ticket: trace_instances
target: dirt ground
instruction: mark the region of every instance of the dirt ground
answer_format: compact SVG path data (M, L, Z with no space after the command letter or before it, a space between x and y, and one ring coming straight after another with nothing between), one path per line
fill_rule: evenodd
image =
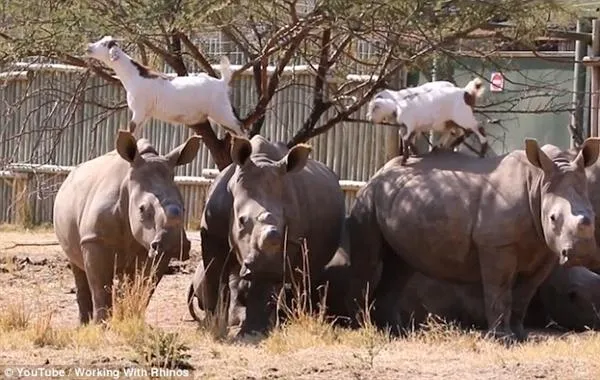
M329 379L347 378L366 379L600 379L600 335L594 332L559 335L539 333L528 343L509 348L482 338L475 332L459 332L450 327L438 327L426 333L416 333L407 338L388 341L372 331L340 332L310 324L294 326L276 331L267 339L252 342L216 341L193 321L188 314L185 297L188 284L198 258L198 240L193 240L192 264L176 267L175 273L165 277L159 285L146 313L146 322L169 332L176 332L189 348L189 362L194 368L192 372L194 378L211 379ZM24 243L52 243L56 239L51 231L16 231L0 228L0 312L6 313L9 307L22 302L32 313L31 320L44 313L52 312L51 327L55 330L74 334L60 345L41 344L26 331L0 332L0 365L66 366L123 367L135 365L136 352L121 341L110 341L102 330L90 337L84 337L78 332L78 321L73 279L59 245L19 246Z

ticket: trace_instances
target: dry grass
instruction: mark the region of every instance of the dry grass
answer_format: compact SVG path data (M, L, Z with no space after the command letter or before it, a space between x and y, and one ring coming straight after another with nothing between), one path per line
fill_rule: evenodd
M377 379L405 378L470 380L475 379L587 379L600 378L600 334L593 332L557 335L534 333L529 342L509 347L487 338L480 331L465 331L432 316L422 327L410 330L405 338L393 339L373 327L368 317L363 318L363 328L352 331L335 327L318 309L305 302L309 295L297 282L293 292L295 300L287 302L282 312L286 313L286 321L278 325L267 338L256 341L230 339L223 323L226 308L222 305L216 315L199 324L189 321L185 299L190 274L177 274L164 278L146 309L151 283L136 277L118 282L113 294L115 307L106 325L78 326L74 295L67 290L74 285L61 253L47 248L23 248L18 255L50 257L48 265L42 266L27 265L13 273L0 273L4 291L0 295L0 363L41 365L46 362L53 364L108 366L153 365L182 368L195 367L195 377L216 379L247 378L299 378L323 380L332 378ZM10 232L12 241L27 241L43 234L30 232L20 235ZM0 245L0 257L14 255L13 250L3 251ZM62 286L58 285L60 276L70 279Z
M6 305L0 314L0 327L3 331L20 330L25 330L29 326L31 319L32 311L26 306L26 302L22 298L14 303Z
M53 225L50 223L45 223L35 226L30 227L25 229L22 226L13 224L0 223L0 233L7 232L16 232L20 234L25 233L34 233L53 232Z

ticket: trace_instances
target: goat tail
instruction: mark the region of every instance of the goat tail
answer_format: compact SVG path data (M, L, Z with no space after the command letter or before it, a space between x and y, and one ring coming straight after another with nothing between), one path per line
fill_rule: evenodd
M230 62L227 56L222 56L220 62L220 66L221 80L225 82L227 84L229 84L231 80L233 74L231 69Z
M372 99L370 102L369 100L367 112L366 114L367 120L372 121L373 121L373 114L377 107L376 100L378 99Z
M483 85L483 80L482 82L481 78L477 77L470 81L465 87L465 91L469 93L472 97L477 98L478 98L484 93L485 89Z

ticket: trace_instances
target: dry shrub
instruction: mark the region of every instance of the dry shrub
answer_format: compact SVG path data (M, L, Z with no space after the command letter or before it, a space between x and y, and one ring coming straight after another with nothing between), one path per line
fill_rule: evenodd
M154 283L153 279L157 270L157 264L151 264L146 274L145 267L139 269L136 263L136 269L132 278L128 275L116 276L112 287L112 305L109 322L110 328L122 336L131 343L138 339L146 331L145 313L154 289Z
M203 319L199 323L199 330L206 332L214 341L224 341L228 336L229 331L228 324L228 300L221 296L222 297L218 297L217 306L214 313L207 312L205 311ZM221 295L225 292L221 291Z
M156 267L154 264L151 269L152 276L145 276L140 271L136 271L135 275L131 278L127 275L120 276L120 279L113 281L112 292L112 299L111 322L120 321L124 321L134 319L144 319L147 306L150 300L154 287L152 277L156 272Z
M334 326L334 321L327 319L326 310L327 290L325 289L317 306L313 305L313 299L308 252L305 239L302 243L302 268L294 270L287 259L287 252L284 252L284 261L290 274L291 281L289 285L291 289L291 296L288 301L285 286L281 290L277 297L277 323L275 328L263 343L268 350L277 353L302 349L322 345L330 345L338 343L338 330ZM284 322L280 323L282 315ZM286 277L284 270L284 278Z
M114 338L114 334L107 334L107 332L102 325L96 324L89 324L87 325L79 326L74 330L71 331L70 340L71 344L76 348L90 347L94 348L99 346L109 339Z
M19 261L18 257L11 255L5 255L7 256L0 257L0 273L11 273L11 274L19 271L23 268L23 264L20 264Z
M228 323L229 291L228 291L227 285L219 284L219 296L217 299L217 303L215 311L213 313L204 311L204 318L198 322L198 331L207 333L210 338L217 341L221 341L227 338L229 332ZM206 277L204 275L200 282L199 287L206 278ZM190 302L194 303L195 301L193 297ZM209 266L213 263L211 262Z
M32 335L32 341L35 346L40 347L50 346L56 348L63 348L71 341L72 337L68 332L54 329L51 324L53 315L52 310L44 313L40 313L38 317L33 324L31 333Z
M159 329L150 328L139 343L134 347L140 357L142 364L150 367L154 367L174 369L194 369L188 361L192 357L186 352L190 350L186 344L182 342L179 334L175 333L165 332Z
M6 307L0 314L0 329L4 331L19 330L25 330L29 325L31 318L32 313L30 309L25 305L25 302L22 298L19 302L7 304Z

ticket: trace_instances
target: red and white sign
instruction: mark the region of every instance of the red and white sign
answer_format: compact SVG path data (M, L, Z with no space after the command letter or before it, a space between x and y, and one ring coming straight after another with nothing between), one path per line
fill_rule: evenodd
M497 72L493 72L491 73L490 82L490 91L493 92L502 92L504 88L504 78L502 74L502 73Z

